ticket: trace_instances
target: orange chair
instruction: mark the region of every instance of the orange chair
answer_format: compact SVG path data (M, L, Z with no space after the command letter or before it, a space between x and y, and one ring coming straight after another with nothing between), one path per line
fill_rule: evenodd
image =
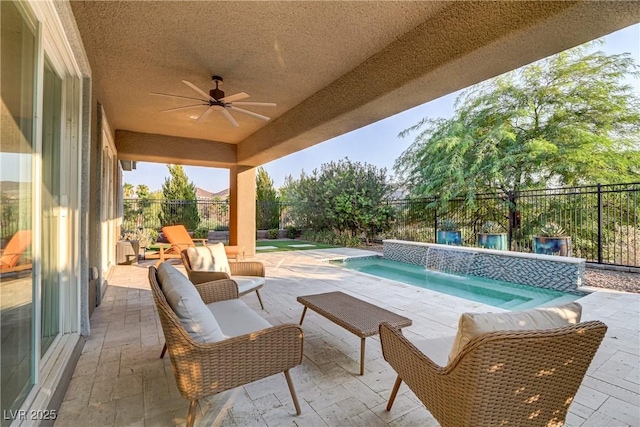
M165 249L161 244L160 248L158 265L167 259L174 258L179 259L181 252L189 247L195 247L199 243L206 247L208 239L204 239L192 238L189 234L186 228L182 225L174 225L172 226L166 226L162 228L162 232L171 245L171 248ZM240 258L245 259L245 250L244 246L225 246L225 252L229 258L235 258L236 263Z
M193 239L189 234L186 228L182 225L174 225L170 226L166 226L162 228L162 232L171 245L171 248L165 249L162 245L160 246L159 263L167 259L172 258L180 259L181 255L181 251L189 247L196 247L196 242L200 242L202 245L206 245L208 239Z
M0 273L16 272L31 269L32 265L31 262L19 264L31 242L32 235L30 230L20 230L14 234L4 249L0 254Z

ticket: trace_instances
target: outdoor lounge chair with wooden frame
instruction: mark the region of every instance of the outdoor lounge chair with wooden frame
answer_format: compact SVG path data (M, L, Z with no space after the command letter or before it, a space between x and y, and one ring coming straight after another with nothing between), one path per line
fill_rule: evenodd
M171 245L171 248L166 249L160 244L159 261L162 262L169 258L179 259L181 251L189 247L195 247L198 243L205 246L207 243L207 239L192 238L189 234L186 228L182 225L174 225L162 227L162 233Z
M568 409L601 342L607 329L604 323L597 321L588 321L554 329L488 332L475 337L463 347L459 354L444 367L437 365L404 337L400 331L385 323L380 324L380 336L384 358L398 374L387 408L389 411L403 380L431 413L436 420L444 426L497 426L502 425L525 426L561 426L564 422Z
M292 324L283 324L251 333L211 343L200 343L194 340L184 328L180 320L168 303L159 285L156 267L149 267L149 281L166 341L177 386L183 398L190 400L187 427L193 426L198 399L232 389L280 373L284 373L298 416L301 412L297 398L288 370L302 363L303 351L303 332L300 326ZM223 280L216 283L203 283L195 285L205 304L238 298L236 284L230 280Z
M18 272L31 269L32 265L31 262L19 262L22 260L24 261L27 249L30 245L32 236L31 230L19 230L11 238L4 249L0 253L0 273L5 273Z

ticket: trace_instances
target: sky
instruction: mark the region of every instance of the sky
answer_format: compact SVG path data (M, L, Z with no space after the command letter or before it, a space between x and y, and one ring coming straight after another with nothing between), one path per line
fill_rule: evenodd
M394 161L411 145L412 136L402 139L397 137L400 132L414 125L424 117L437 118L449 118L453 115L455 98L462 92L458 91L364 127L263 165L265 169L273 180L276 188L282 186L287 175L298 178L303 170L309 172L325 163L347 157L351 160L386 168L391 175ZM603 37L606 43L598 48L609 54L630 53L638 65L640 65L640 23ZM211 192L218 192L229 187L229 173L227 169L220 169L185 166L185 171L188 177L196 186ZM168 170L165 164L137 163L137 170L123 173L125 182L135 185L145 184L153 191L161 189L162 184L168 175ZM629 81L640 95L640 79L636 79Z

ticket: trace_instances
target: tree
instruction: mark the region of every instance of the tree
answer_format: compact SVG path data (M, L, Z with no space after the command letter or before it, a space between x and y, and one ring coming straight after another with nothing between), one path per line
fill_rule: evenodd
M396 160L394 168L414 196L437 196L437 203L445 204L450 198L462 196L473 206L475 193L495 192L512 207L522 189L550 186L637 181L640 176L640 102L630 86L624 83L625 77L639 77L638 68L629 54L609 55L593 50L594 42L564 52L475 86L461 94L456 101L456 111L451 119L425 119L400 133L400 138L418 132L412 145Z
M363 234L367 240L376 234L389 229L393 220L393 210L386 202L386 198L391 194L393 188L386 174L386 169L345 159L340 161L322 164L320 170L315 170L309 175L302 173L299 180L288 182L286 188L287 201L291 203L296 221L306 227L318 231L329 231L354 237L358 237Z
M136 208L136 203L134 200L130 200L134 197L134 186L128 183L124 183L123 188L123 230L129 230L134 228L136 220L138 215L138 211Z
M155 213L157 208L161 202L157 201L152 202L152 200L157 198L162 201L162 192L158 191L151 193L147 185L141 184L136 187L136 194L138 205L138 212L140 216L140 225L144 227L156 229L160 229L160 224L158 221L158 217Z
M165 199L159 217L162 226L169 225L181 224L190 230L194 230L198 227L200 220L197 206L195 185L189 181L181 165L167 165L169 171L170 177L166 178L162 188L163 195Z
M256 198L257 202L256 225L258 229L275 229L279 228L279 220L280 208L277 193L273 185L273 181L263 167L259 167L257 171L256 180Z
M132 184L128 183L124 183L123 188L123 197L126 198L133 198L134 196L134 187Z

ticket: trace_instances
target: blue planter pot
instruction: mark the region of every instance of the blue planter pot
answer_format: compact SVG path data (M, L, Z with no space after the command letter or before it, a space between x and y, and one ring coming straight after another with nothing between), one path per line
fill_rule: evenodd
M437 230L437 244L456 245L462 245L461 232L459 231L445 231Z
M482 248L501 250L508 251L508 241L506 233L480 233L477 235L478 241L478 246Z
M534 253L550 255L571 256L571 237L567 236L563 237L539 237L537 236L533 238L533 245Z

